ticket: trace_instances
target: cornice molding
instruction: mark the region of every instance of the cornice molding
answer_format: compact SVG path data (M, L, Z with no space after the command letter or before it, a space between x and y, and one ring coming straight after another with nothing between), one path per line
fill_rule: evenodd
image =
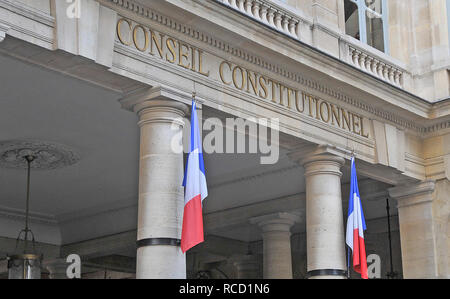
M190 39L194 39L210 47L213 47L246 62L286 78L303 86L347 104L377 117L395 124L403 128L412 130L422 135L434 131L449 127L450 121L445 121L429 127L420 125L415 121L405 119L392 112L380 109L369 104L364 103L314 80L304 77L300 74L286 70L279 65L274 64L265 59L239 48L188 25L183 24L152 9L130 0L99 0L114 6L144 18L165 28L186 36ZM217 2L213 4L219 5Z
M427 181L395 187L389 189L389 194L392 198L396 199L398 203L397 206L399 209L405 207L420 204L427 203L433 201L432 193L434 192L435 188L435 181L431 180L427 180Z
M450 120L446 120L448 121L441 122L430 126L424 127L422 133L428 136L438 135L438 134L444 130L449 129L450 129Z
M133 203L126 200L115 202L112 204L96 206L96 207L89 209L77 210L77 211L61 214L55 217L56 220L59 225L63 225L69 223L79 221L82 219L91 218L104 215L112 214L129 209L137 209L138 206L137 199Z
M0 217L14 220L19 221L25 221L25 211L20 209L16 209L2 206L0 206ZM54 226L58 225L58 222L55 217L51 215L33 212L31 212L29 216L29 218L30 222L35 223L50 225Z
M29 6L21 2L8 0L0 0L0 8L4 9L14 14L35 22L31 29L27 22L10 23L5 20L2 20L3 24L0 24L0 43L5 37L5 33L9 31L9 35L19 38L38 45L43 46L48 49L52 49L54 40L54 37L46 35L36 26L41 24L48 27L53 28L55 27L55 18L51 15ZM31 40L22 36L23 35L32 39ZM4 31L5 28L9 29Z
M0 7L8 10L12 12L33 20L48 26L54 27L55 23L55 19L51 15L29 6L23 3L18 1L4 0L0 0Z
M214 189L234 184L239 183L241 183L258 179L260 179L267 176L278 174L282 174L289 171L300 168L300 165L293 165L291 166L282 168L264 172L253 175L238 178L211 184L211 185L207 187L210 189Z
M189 111L189 109L185 109L185 105L179 105L180 102L190 106L191 103L192 95L173 88L167 86L161 85L150 88L145 88L131 94L127 95L123 98L119 100L123 108L128 110L137 112L144 108L148 106L152 106L151 102L167 100L170 102L171 100L175 100L171 106L177 107L184 111L186 115Z
M312 161L319 160L325 160L327 156L332 160L334 160L338 163L344 164L345 160L343 163L342 159L346 159L350 160L352 153L351 151L341 147L330 144L323 144L319 145L309 144L305 144L307 145L302 145L297 148L293 149L288 155L291 160L303 165Z
M285 212L278 212L269 214L253 217L249 219L250 224L256 224L262 229L263 233L270 232L290 232L290 229L293 225L301 220L301 217L297 214Z

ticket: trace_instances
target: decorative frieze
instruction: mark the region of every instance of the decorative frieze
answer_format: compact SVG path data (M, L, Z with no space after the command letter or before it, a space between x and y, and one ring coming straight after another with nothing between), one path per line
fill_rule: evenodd
M117 38L122 45L133 48L149 56L154 56L180 68L186 69L209 78L213 77L218 81L237 90L251 94L267 102L277 104L278 108L285 108L306 115L319 121L369 139L368 121L362 116L355 112L329 102L316 96L311 95L291 83L278 80L253 71L242 65L236 64L207 53L185 42L156 31L125 18L120 18L117 22ZM209 60L208 66L203 64L203 60ZM286 75L285 69L280 69L281 74Z
M438 123L431 126L425 127L423 128L422 133L427 134L429 134L437 132L441 130L448 129L450 128L450 121L443 121L445 122Z
M405 119L395 113L381 109L355 99L347 95L332 89L326 85L305 77L298 73L289 71L282 67L272 63L265 59L245 50L236 47L209 34L174 20L157 12L152 9L133 2L132 0L107 0L121 7L170 29L213 47L237 58L253 64L258 67L279 75L298 83L308 88L316 91L367 112L377 117L388 121L400 127L415 131L421 134L425 133L428 129L424 126L416 122ZM404 85L404 80L405 70L375 55L368 55L355 46L353 47L362 53L358 56L355 56L355 61L349 64L357 63L362 68L379 78L381 78L395 86L400 87ZM258 16L264 23L267 19L267 24L276 26L277 22L274 9L267 5L268 1L257 0L228 2L228 0L214 0L213 1L220 2L234 9L243 9L242 13L251 14L252 17ZM293 18L283 23L283 17L278 17L280 24L288 28L298 30L298 26L294 26L295 22ZM302 19L301 22L309 22Z

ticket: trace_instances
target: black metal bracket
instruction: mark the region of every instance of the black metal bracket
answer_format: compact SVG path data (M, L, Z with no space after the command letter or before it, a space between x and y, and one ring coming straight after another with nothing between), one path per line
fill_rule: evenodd
M314 270L307 272L307 276L308 278L316 276L341 276L346 277L347 275L347 271L338 269L316 269L318 270Z
M142 239L137 241L137 248L139 248L147 246L164 245L175 246L179 246L181 245L181 241L180 239L170 238L145 238L147 239Z

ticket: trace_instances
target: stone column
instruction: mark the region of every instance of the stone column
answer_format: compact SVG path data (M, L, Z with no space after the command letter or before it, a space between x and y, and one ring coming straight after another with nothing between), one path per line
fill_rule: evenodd
M262 229L263 241L263 272L264 279L292 279L292 265L291 242L290 238L291 234L290 230L294 223L299 220L299 216L288 213L275 213L268 215L260 216L250 219L250 223L257 224Z
M49 271L49 278L52 279L68 279L67 274L67 269L70 264L63 258L57 258L45 261L44 262L43 266Z
M144 278L181 279L186 278L186 259L180 248L180 243L183 211L184 207L184 193L182 185L183 173L183 151L174 151L173 146L181 139L184 123L183 118L188 109L185 104L160 96L148 100L140 101L133 105L133 110L138 113L140 130L139 195L137 239L137 261L136 278Z
M346 272L345 244L341 188L341 178L342 174L339 170L346 160L335 155L328 153L322 153L320 154L312 154L302 159L301 163L303 164L305 170L306 188L306 221L307 243L307 270L309 278L345 278Z
M259 278L258 275L259 268L255 256L250 254L246 254L248 255L239 255L233 256L230 258L230 262L234 265L237 271L236 272L237 276L235 277L238 279L255 279Z
M450 185L447 179L439 182L429 181L400 186L389 189L389 193L391 197L397 200L399 219L403 273L403 277L408 279L427 278L449 278L448 269L448 233L447 229L449 216L450 190Z

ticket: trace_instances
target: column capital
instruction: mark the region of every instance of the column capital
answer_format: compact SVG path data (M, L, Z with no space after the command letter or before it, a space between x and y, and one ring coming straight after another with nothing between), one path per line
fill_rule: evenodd
M321 161L334 161L342 165L345 163L344 157L350 157L350 151L331 145L327 144L321 145L310 145L305 145L288 154L289 158L294 161L304 166L310 162Z
M124 109L136 112L136 113L140 114L142 110L147 108L162 107L169 107L183 111L183 116L188 113L189 110L187 105L190 105L192 100L192 94L174 89L166 86L156 86L151 88L145 88L127 95L121 99L119 101Z
M326 153L322 153L324 154L317 154L311 155L306 157L300 161L303 166L306 167L313 163L333 163L331 164L340 168L341 167L345 164L345 159L339 156L332 154Z
M290 230L294 223L298 221L300 217L291 213L283 212L279 212L271 214L254 217L250 219L250 223L258 225L262 229L263 245L263 250L264 254L263 261L263 277L267 279L281 278L288 279L292 279L292 269L291 234Z
M435 181L431 180L415 183L398 186L388 189L390 197L396 200L398 204L398 208L419 204L427 202L431 202L433 199L432 193L434 192L435 188Z
M48 270L50 275L50 279L67 279L67 268L69 265L66 260L67 259L61 258L55 258L53 259L44 261L42 266Z
M138 124L140 127L146 124L153 123L162 123L177 124L184 127L184 122L183 118L188 114L189 108L186 104L172 100L168 99L152 99L138 104L134 106L134 111L138 114L139 118Z
M300 220L300 216L291 213L283 212L278 212L276 213L254 217L249 220L251 224L256 224L265 232L279 231L286 232L290 232L290 228L297 222Z

